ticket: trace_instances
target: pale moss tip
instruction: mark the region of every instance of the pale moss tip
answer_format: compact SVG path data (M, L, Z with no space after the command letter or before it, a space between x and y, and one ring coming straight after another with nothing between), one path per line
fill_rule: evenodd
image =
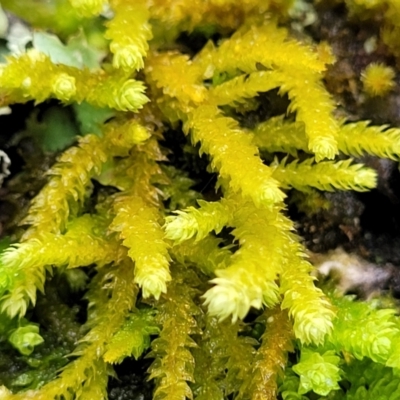
M164 226L165 232L165 238L180 243L189 239L196 235L199 229L198 222L188 214L183 212L177 212L178 216L172 216L166 217Z
M150 138L151 134L147 128L137 124L134 124L129 131L130 137L130 141L134 144L139 144L144 142Z
M256 202L256 206L261 206L267 204L274 204L282 202L285 199L286 195L283 191L279 189L277 181L271 179L270 181L265 183L260 200Z
M143 83L135 80L127 80L121 87L118 92L117 98L115 100L117 108L122 111L136 111L142 107L148 100L148 99L143 93L145 89Z
M124 71L139 70L143 68L144 64L142 55L139 51L137 47L133 45L123 46L116 44L111 44L110 49L114 55L113 60L113 64L114 68L119 69L123 69Z
M309 142L309 147L310 151L314 153L316 162L322 161L324 159L328 159L333 160L338 153L338 149L337 142L333 138L329 137L318 137Z
M67 102L76 94L75 78L64 73L60 73L62 74L57 75L55 79L52 84L52 90L56 98L60 99L59 100Z
M323 309L317 312L306 315L302 315L300 321L295 321L293 328L296 338L300 340L304 344L308 345L311 344L320 345L324 343L326 336L330 334L333 328L332 321L335 315L333 311L328 309Z
M240 290L239 293L233 285L220 285L218 284L210 289L202 296L205 300L204 305L208 306L208 313L212 316L216 316L221 322L231 316L232 316L232 322L235 323L239 317L239 319L243 319L248 312L251 306L248 296ZM217 278L212 281L212 283L218 283L219 279Z
M394 80L395 76L395 71L390 67L382 63L370 63L366 68L361 75L361 80L363 84L365 92L371 97L378 96L382 96L387 94L394 88L395 84Z
M368 168L364 168L359 171L355 177L355 182L358 187L362 187L366 190L374 189L376 187L378 178L375 170Z
M160 298L161 294L167 292L167 282L171 281L171 277L169 271L163 268L155 269L151 268L145 273L140 273L136 276L134 280L142 290L142 294L143 298L148 298L152 296L157 300Z

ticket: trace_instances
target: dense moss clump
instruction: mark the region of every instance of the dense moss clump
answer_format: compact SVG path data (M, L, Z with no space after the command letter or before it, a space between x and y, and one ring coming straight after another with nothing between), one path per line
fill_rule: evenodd
M315 43L305 35L307 15L302 21L298 12L312 13L312 5L303 1L273 0L50 0L3 0L4 58L0 68L0 102L4 113L17 104L35 102L35 107L16 139L31 138L44 154L60 152L55 163L46 171L46 182L30 202L29 209L15 215L0 257L1 349L14 368L0 364L0 399L106 399L108 379L117 371L126 379L123 371L112 366L130 359L149 358L148 379L154 382L153 399L260 399L373 398L381 386L387 384L388 395L399 396L400 327L395 308L382 307L383 301L362 302L315 285L313 267L286 211L287 200L310 213L330 206L324 191L368 191L376 186L377 172L354 159L368 155L397 161L400 156L400 129L372 125L367 121L347 122L323 82L326 71L336 60L327 42ZM398 29L399 6L391 1L345 1L353 18L372 18L371 11L380 10L385 20L381 34L396 57L398 49L392 37ZM362 80L368 96L384 96L395 88L395 70L381 63L365 69ZM18 184L29 179L26 171ZM7 16L14 21L7 30Z

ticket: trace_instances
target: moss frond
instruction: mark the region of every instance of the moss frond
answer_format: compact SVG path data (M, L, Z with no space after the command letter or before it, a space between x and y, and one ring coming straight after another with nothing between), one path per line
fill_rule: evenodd
M24 236L24 241L34 236L35 231L42 231L56 233L63 231L70 215L74 216L83 203L87 188L90 184L90 178L100 173L102 165L107 159L107 154L100 138L94 135L89 135L84 137L80 140L79 145L68 150L59 158L58 162L48 173L51 177L48 183L33 201L30 212L23 222L33 226Z
M210 399L221 400L225 400L223 386L221 383L224 369L224 363L221 367L221 360L219 359L219 355L212 346L214 343L206 339L198 345L200 346L192 350L194 356L196 361L194 374L195 382L192 389L196 400L206 400ZM209 337L209 331L205 334ZM218 362L215 361L218 357ZM214 352L213 356L210 355Z
M202 64L205 70L210 69L214 72L223 72L234 73L238 70L248 73L256 72L258 62L267 68L281 67L293 68L304 67L307 71L319 73L325 71L325 63L318 59L318 55L311 48L301 44L297 41L288 38L288 32L283 28L279 28L272 22L264 22L262 26L253 26L249 29L238 30L230 39L226 40L217 48L209 46L199 53L195 63Z
M399 336L399 329L394 316L396 310L390 309L377 309L373 303L366 303L356 302L350 297L339 298L337 297L331 297L333 303L337 308L337 317L334 321L334 330L327 340L334 346L337 351L345 351L354 355L357 359L361 360L365 357L368 357L374 361L385 364L391 356L392 342L394 338Z
M72 268L93 264L104 265L120 259L124 256L124 252L116 240L106 236L104 232L108 222L104 218L85 215L69 223L65 234L58 234L44 233L37 237L26 242L18 244L3 253L1 259L1 268L7 279L5 279L6 284L2 289L2 293L6 292L1 301L1 309L11 316L19 315L24 316L29 302L36 303L36 290L44 291L45 271L54 265ZM102 235L98 234L103 231Z
M209 94L210 98L210 101L220 106L225 105L233 105L244 102L247 100L256 96L261 92L266 92L280 86L281 80L277 79L276 74L272 71L263 71L259 72L255 72L248 74L243 74L233 78L232 79L217 86L210 88Z
M95 361L92 367L95 372L83 383L82 389L78 396L79 396L79 400L106 399L107 399L107 389L108 377L110 372L107 368L107 364L101 361Z
M240 389L239 399L251 398L253 400L273 400L277 398L278 390L278 377L282 377L287 361L287 353L293 351L291 326L286 312L279 309L279 307L276 307L272 310L266 310L258 320L266 325L265 331L261 338L261 345L257 351L254 359L251 372Z
M297 122L290 122L285 120L285 116L275 116L259 124L254 128L253 133L254 133L253 142L257 147L272 153L277 152L282 152L290 154L297 157L297 151L300 150L307 151L307 141L305 133L304 123L296 121Z
M346 123L346 121L342 121L338 132L337 141L339 151L347 155L358 157L368 154L374 155L383 158L387 158L395 160L399 160L400 144L400 130L397 128L390 128L386 125L378 126L371 125L369 121L361 121L353 123ZM286 122L283 116L279 116L270 119L256 126L254 130L254 142L260 149L264 149L270 152L284 152L296 156L298 150L308 151L306 138L304 124L300 122Z
M17 269L17 276L13 277L8 274L12 271L7 271L2 278L2 286L1 311L6 313L10 316L17 316L21 317L25 315L27 311L29 303L35 304L36 300L36 293L37 289L43 292L46 276L46 270L44 266L41 265L22 272ZM3 264L1 269L4 269Z
M152 342L152 352L147 356L155 359L149 370L150 375L149 379L155 379L156 387L154 394L154 400L163 399L192 399L193 395L188 383L194 381L193 373L194 367L194 359L189 349L197 345L189 335L197 333L197 325L194 316L201 312L193 302L192 298L195 293L189 286L181 284L183 277L178 271L170 285L167 293L162 296L160 304L156 307L159 313L159 320L162 327L159 337ZM179 329L176 328L178 323Z
M26 288L25 305L20 304L20 316L26 310L28 299L34 304L36 296L34 290L38 289L43 292L43 286L45 277L44 272L52 266L64 266L72 268L94 264L101 266L115 261L119 261L125 256L125 252L116 240L111 237L96 234L105 229L97 220L91 221L87 214L82 217L78 218L68 225L67 232L63 235L44 234L40 238L20 244L14 251L9 251L3 255L2 261L9 275L13 270L17 277L14 282L11 278L8 289L9 293L2 300L2 309L7 311L11 315L15 316L18 302L13 299L14 290ZM36 259L26 255L32 252L38 255Z
M313 282L315 278L309 275L312 268L311 264L297 255L301 253L298 248L291 249L292 255L289 259L280 278L280 289L283 296L282 309L287 309L293 321L293 327L296 338L300 340L302 344L322 344L328 334L332 331L335 314L330 303L321 290L315 287Z
M138 310L130 315L121 328L113 337L107 346L107 350L103 356L104 361L114 364L116 363L120 363L127 357L133 356L136 360L140 357L144 351L150 347L150 335L154 335L159 333L159 328L155 322L155 316L153 312L148 310Z
M226 362L225 367L227 371L223 384L226 396L239 393L244 381L246 380L251 372L255 354L255 348L258 344L257 340L248 336L240 336L244 329L243 323L238 321L232 325L229 321L225 321L219 326L220 338L213 343L215 347L220 353L219 358L225 357Z
M112 0L111 4L115 14L113 18L108 22L105 37L111 41L110 50L114 54L113 61L113 66L118 69L120 68L127 71L138 70L143 68L144 64L143 59L146 55L148 48L148 41L152 38L151 27L148 20L150 16L146 2L144 0L136 1L132 4L119 0Z
M169 264L170 258L168 254L168 249L169 245L163 239L164 234L159 222L161 217L158 210L154 206L146 204L141 197L124 193L116 198L114 207L116 215L110 227L112 231L119 232L124 245L128 248L128 254L135 263L135 281L142 289L144 299L153 295L157 300L162 293L166 293L167 289L166 285L171 279L169 268Z
M147 139L148 135L144 128L135 121L123 121L122 123L112 122L106 127L104 140L95 135L86 135L79 140L78 146L70 148L59 157L58 162L47 172L50 177L49 181L41 191L34 199L24 223L33 226L23 235L23 240L34 238L37 233L44 232L58 233L63 231L69 218L77 215L82 206L88 190L91 186L90 179L100 174L103 166L112 156L121 156L126 154L131 147Z
M245 86L242 78L236 78L230 85L235 82L239 84L234 90L228 83L227 90L216 88L216 100L225 104L233 100L248 97L254 91L253 80L260 83L259 88L268 90L279 85L281 93L287 93L292 101L289 110L295 111L297 120L305 123L306 131L309 141L308 147L315 156L317 161L327 158L332 159L338 153L336 140L338 125L333 116L334 106L332 99L322 84L320 74L325 68L324 63L318 59L317 53L312 51L296 42L287 39L287 32L271 24L266 24L262 27L254 27L243 33L239 31L231 38L223 43L217 49L211 46L206 47L203 53L199 55L197 61L206 70L211 70L215 72L227 72L234 75L240 70L251 74ZM272 68L272 72L256 73L259 62L266 68ZM305 105L312 102L319 108L312 111ZM246 56L237 57L238 51ZM255 73L254 78L251 73Z
M106 344L122 325L129 311L133 308L136 297L136 289L133 283L133 266L129 260L125 260L118 267L110 270L102 269L92 282L87 297L90 305L88 321L86 327L90 329L86 335L82 338L79 345L73 353L77 358L69 363L59 374L56 379L36 390L31 390L16 394L6 393L4 399L11 400L24 400L28 398L35 400L44 400L53 399L61 396L69 400L73 398L73 393L83 393L87 400L91 393L105 393L107 381L107 373L105 365L101 358L106 349Z
M181 104L185 105L192 104L198 104L205 100L207 90L202 84L203 73L201 68L193 63L188 56L177 53L170 52L170 53L151 55L147 61L145 71L150 82L154 84L156 88L162 88L163 93L167 96L173 98L177 98Z
M172 254L176 260L183 264L193 264L208 276L213 277L215 276L215 270L225 268L229 265L232 254L228 247L221 247L221 240L210 235L199 241L189 240L172 248Z
M227 200L223 198L221 201L210 203L202 200L198 200L199 208L190 207L182 211L176 211L176 216L168 216L165 220L165 224L166 238L175 241L176 243L180 243L189 239L193 238L197 241L204 239L211 231L215 231L216 234L220 233L223 228L232 220L232 213Z
M113 169L113 173L109 178L109 184L113 185L121 190L128 191L133 195L140 197L149 204L158 207L160 206L160 198L164 196L163 192L154 185L166 185L169 183L168 178L164 173L158 162L165 161L166 157L164 156L156 139L151 137L147 142L131 151L128 157L118 161Z
M320 86L319 82L311 83L308 74L302 77L302 73L298 72L293 78L289 76L289 71L285 73L274 71L251 73L247 79L243 76L237 77L221 85L210 91L211 98L219 104L226 104L243 101L244 99L253 97L258 92L270 90L276 87L280 87L280 93L288 93L289 97L292 101L290 107L290 111L296 111L297 116L297 120L304 123L306 132L308 137L308 149L315 154L317 160L328 158L333 159L337 151L337 144L336 140L337 136L338 126L332 115L334 107L328 93ZM320 108L317 112L318 118L313 115L307 113L307 109L302 102L309 101L306 99L318 99L317 103ZM265 127L258 129L258 133L265 132L272 127L268 120ZM290 141L291 149L296 142ZM281 146L286 145L282 142Z
M273 177L279 181L283 187L292 187L298 190L307 192L312 187L324 191L347 190L353 190L361 192L373 189L376 185L377 176L375 171L365 167L361 164L353 164L353 160L350 159L341 161L326 161L314 164L312 158L300 163L297 160L291 163L287 164L285 159L275 166L273 173Z
M211 398L221 400L232 394L237 398L240 389L251 373L251 368L255 353L255 347L258 344L256 340L247 336L241 334L244 329L243 323L239 322L232 324L228 321L220 322L214 317L206 316L205 321L204 333L196 348L192 349L196 359L195 378L195 382L193 385L193 391L197 399L202 400L206 400Z
M142 144L148 140L152 133L148 127L142 124L140 120L136 119L127 119L125 120L121 118L111 121L104 126L104 140L106 142L107 149L111 150L112 155L120 157L128 156L131 149L136 145Z
M338 143L340 151L347 155L356 156L361 156L365 154L370 154L378 157L399 160L400 148L400 129L396 128L390 128L386 125L378 126L370 125L370 121L359 121L361 122L343 124L340 130L340 134L338 138Z
M50 98L55 98L63 102L70 102L75 101L80 102L85 101L99 107L108 107L123 111L138 111L148 100L144 93L144 86L142 82L127 78L127 76L118 73L108 74L101 70L93 72L85 68L80 69L60 64L53 64L49 57L34 48L19 56L10 56L7 60L7 64L3 65L0 71L0 83L2 92L9 102L25 102L33 99L37 102L42 102ZM114 93L114 96L110 97L109 92Z
M254 142L258 147L273 152L279 151L295 155L297 155L297 150L303 150L315 154L315 158L318 162L324 158L333 159L338 150L341 150L339 142L341 133L338 124L332 117L333 106L328 94L318 88L319 82L314 86L308 85L306 76L304 82L308 89L301 88L301 80L295 79L297 87L290 85L290 78L285 77L281 79L284 83L280 89L283 92L287 92L292 100L289 110L296 111L296 116L297 122L293 123L289 122L285 122L284 117L280 116L272 118L258 125L254 131L255 135ZM317 110L319 115L324 116L320 119L314 118L311 114L307 114L307 109L303 102L307 98L319 98L321 109ZM307 91L304 97L303 89Z
M291 68L284 71L280 88L280 93L287 93L291 102L289 109L291 111L296 112L296 120L304 123L306 134L308 138L308 149L315 154L315 158L317 162L325 158L333 159L338 152L337 142L338 124L333 116L333 112L335 107L332 99L327 91L323 86L318 75L312 75L298 68ZM315 101L315 107L311 108L305 105Z
M283 260L282 247L287 239L285 230L287 223L276 208L271 210L257 209L249 203L243 203L235 215L233 223L235 227L233 234L240 245L239 250L232 256L230 265L226 269L214 271L217 277L211 281L215 286L206 292L204 296L210 314L217 316L222 320L232 315L232 321L244 318L251 306L260 309L264 303L270 306L276 304L279 300L279 289L275 281L281 270Z
M190 131L193 143L201 143L200 151L209 154L212 160L211 164L214 170L219 171L221 178L229 181L230 188L235 192L240 192L244 197L252 199L257 206L267 205L284 200L284 194L278 189L278 183L271 176L272 171L259 159L257 149L251 143L251 138L239 129L237 122L233 119L221 115L216 106L202 106L193 111L185 127L186 132ZM238 169L237 164L246 165L246 169Z

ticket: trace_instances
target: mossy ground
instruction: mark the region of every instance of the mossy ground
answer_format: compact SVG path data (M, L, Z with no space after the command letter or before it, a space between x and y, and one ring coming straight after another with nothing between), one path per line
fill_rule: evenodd
M367 193L358 194L343 192L327 195L331 208L313 215L306 214L290 205L289 211L308 249L314 252L322 253L341 246L348 252L354 252L379 266L392 264L393 276L382 289L393 292L396 297L400 297L400 246L400 176L397 164L391 161L370 157L361 160L378 171L379 181L377 189ZM400 86L397 81L395 88L388 96L372 99L364 95L359 78L361 71L371 62L384 62L388 65L395 65L395 61L383 43L375 43L373 52L368 50L366 43L376 36L381 22L379 14L374 21L362 22L349 18L344 5L332 6L332 2L326 1L314 7L316 19L312 24L305 26L303 34L309 34L318 41L325 40L332 46L337 61L329 70L326 76L326 86L339 104L339 113L350 120L370 119L374 124L400 125ZM11 174L0 192L0 233L3 238L18 233L17 224L29 203L44 183L43 174L55 160L55 154L44 153L32 137L19 135L24 129L24 122L32 109L32 104L12 106L12 115L0 117L2 126L8 126L0 140L0 144L11 157ZM32 368L42 368L50 372L43 373L42 380L48 380L62 364L62 357L72 349L74 341L81 334L75 321L84 318L81 298L84 293L61 293L51 282L46 289L46 296L41 296L31 319L40 323L44 328L45 343L38 347L38 356L45 360L39 367L35 367L35 361L18 356L16 351L4 353L0 367L0 384L17 387L16 377ZM146 381L145 374L150 362L146 359L137 362L129 360L116 367L119 379L109 379L109 399L114 400L141 400L150 399L153 386ZM206 171L206 162L193 152L190 156L178 151L170 155L176 165L189 165L194 179L198 182L196 189L202 193L206 199L212 200L215 195L213 191L215 177ZM266 117L281 114L288 104L284 97L279 99L275 91L261 95L265 100L261 108L245 113L240 122L247 127ZM200 34L182 36L180 40L182 47L189 53L197 50L206 42ZM110 189L96 185L93 196L103 196ZM41 105L39 119L54 103ZM176 149L181 149L186 137L182 136ZM52 310L52 300L60 305L58 310ZM165 132L166 142L173 136Z

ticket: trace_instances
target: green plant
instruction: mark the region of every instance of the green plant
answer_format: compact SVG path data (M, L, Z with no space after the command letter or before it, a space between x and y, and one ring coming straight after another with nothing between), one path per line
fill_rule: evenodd
M349 123L334 118L335 104L322 82L324 70L334 59L327 45L304 44L291 37L284 25L292 2L280 1L153 1L110 0L112 15L102 27L97 17L107 2L93 0L40 2L3 0L2 4L39 29L51 29L53 33L31 34L32 48L8 55L0 71L0 98L3 106L30 101L42 102L52 98L71 105L83 133L76 145L64 151L47 174L48 181L33 200L23 224L28 226L19 239L1 254L1 311L13 324L35 305L38 290L43 293L49 273L59 268L60 283L87 289L88 316L72 360L57 374L20 384L24 389L14 394L3 386L0 399L104 399L111 365L131 356L138 358L150 347L150 378L155 380L154 399L227 399L272 399L279 395L284 399L301 398L313 390L315 396L354 398L352 393L369 391L363 378L365 364L378 372L367 383L372 388L399 368L399 322L393 309L381 309L377 303L361 303L323 291L314 285L313 269L286 213L284 200L290 188L303 193L303 201L318 198L320 191L347 190L367 191L376 185L376 171L345 158L368 154L398 160L400 153L400 130L361 122ZM250 128L239 122L262 101L257 95L274 90L289 98L288 115L269 118ZM209 171L215 174L217 182L213 202L191 188L189 160L197 149L209 159ZM210 40L191 56L180 51L179 34L190 31ZM172 165L168 160L182 130L192 143L180 146L182 158ZM252 311L257 314L258 334L241 321ZM162 144L164 130L174 131L174 139ZM93 191L93 180L113 190ZM288 361L288 351L300 353L300 359ZM216 44L211 39L215 34L220 38ZM36 335L31 347L40 343ZM45 138L49 131L39 130Z

